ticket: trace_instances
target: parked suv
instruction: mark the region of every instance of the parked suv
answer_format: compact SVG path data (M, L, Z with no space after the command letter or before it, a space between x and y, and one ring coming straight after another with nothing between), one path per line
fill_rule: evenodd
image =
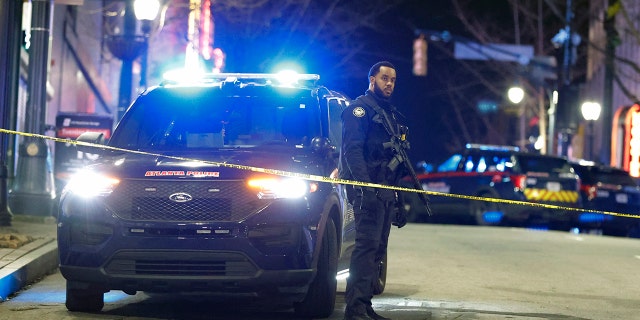
M534 204L547 204L568 207L576 207L580 206L579 187L579 179L566 159L559 157L542 155L535 153L521 152L517 147L469 144L462 150L452 155L448 159L438 166L436 171L417 175L424 189L443 193L497 199L494 201L471 200L458 197L438 196L430 196L434 218L453 215L464 218L471 217L477 224L484 225L504 224L519 225L526 223L541 223L555 227L568 228L576 221L575 215L559 210L547 210ZM416 196L408 195L409 220L419 221L427 218L426 210L416 202ZM498 202L500 199L531 202L535 205L507 204Z
M337 168L337 157L341 139L341 113L348 102L347 97L317 84L318 75L299 75L294 82L286 82L274 74L217 74L189 83L167 83L151 89L139 96L125 113L103 150L84 147L81 151L99 153L99 160L71 179L61 197L58 220L58 241L61 273L67 281L66 306L70 311L98 311L104 306L103 293L117 289L133 295L136 291L157 292L213 292L218 294L281 298L292 303L297 314L304 317L328 317L334 309L338 270L348 268L349 253L354 242L353 211L346 201L346 192L337 185L300 179L305 175L328 176ZM77 139L82 142L97 143L102 139L101 134L87 133ZM269 174L279 170L298 173L300 178Z
M638 237L640 219L636 218L600 214L592 211L605 211L625 214L640 215L640 188L632 176L626 170L585 161L580 162L572 162L572 166L581 179L581 193L583 201L583 208L587 210L579 216L580 227L587 229L592 228L600 228L605 235Z

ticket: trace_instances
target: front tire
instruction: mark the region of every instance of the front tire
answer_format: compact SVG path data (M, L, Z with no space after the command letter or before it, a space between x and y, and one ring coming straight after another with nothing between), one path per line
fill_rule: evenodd
M67 281L65 306L69 311L86 312L99 312L104 306L104 295L103 291L95 289L91 285L81 286Z
M338 266L338 256L337 233L334 221L329 218L325 226L317 267L316 275L310 286L306 296L304 300L294 305L294 311L297 316L308 318L325 318L330 316L334 312L337 287L337 281L336 277Z
M502 220L504 219L504 215L497 216L499 212L501 212L499 207L497 203L487 201L479 200L471 200L471 212L472 218L474 218L477 225L484 226L493 226L501 224ZM498 198L498 196L488 193L484 193L477 196L484 198ZM487 215L488 213L492 216Z

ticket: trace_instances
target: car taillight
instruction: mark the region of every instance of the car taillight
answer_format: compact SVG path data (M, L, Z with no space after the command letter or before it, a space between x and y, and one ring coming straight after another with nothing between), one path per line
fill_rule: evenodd
M597 187L596 185L592 185L584 184L585 185L580 185L580 190L586 194L587 195L587 199L590 200L594 199L597 195Z
M520 190L524 190L527 186L526 179L526 175L513 175L515 176L511 176L511 180L515 188Z

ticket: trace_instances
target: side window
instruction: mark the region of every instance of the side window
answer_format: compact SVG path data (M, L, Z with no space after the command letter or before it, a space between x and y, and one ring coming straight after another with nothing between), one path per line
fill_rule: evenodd
M328 137L334 146L340 146L342 142L342 121L341 116L342 112L347 106L345 100L337 98L330 98L327 100L328 106L328 121L329 125L328 132Z
M475 169L476 165L475 156L470 156L472 155L468 156L464 162L463 172L473 172Z
M438 172L449 172L456 171L460 162L462 159L462 155L458 154L455 154L438 166L437 171Z
M486 171L487 171L488 166L487 159L486 160L484 156L481 156L479 159L476 170L477 172L482 173Z
M495 168L494 172L495 171L503 172L508 171L509 171L513 164L512 164L510 156L499 156L497 155L493 157L493 165Z
M508 165L510 159L508 156L487 154L488 155L481 156L478 161L476 171L481 173L486 172L504 172Z

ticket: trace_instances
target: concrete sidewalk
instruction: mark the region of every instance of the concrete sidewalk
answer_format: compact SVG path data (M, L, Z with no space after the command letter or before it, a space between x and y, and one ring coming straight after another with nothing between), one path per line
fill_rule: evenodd
M13 215L11 226L0 226L0 302L5 300L13 294L42 277L54 271L58 266L58 255L56 237L56 221L54 217L48 217L21 215Z

